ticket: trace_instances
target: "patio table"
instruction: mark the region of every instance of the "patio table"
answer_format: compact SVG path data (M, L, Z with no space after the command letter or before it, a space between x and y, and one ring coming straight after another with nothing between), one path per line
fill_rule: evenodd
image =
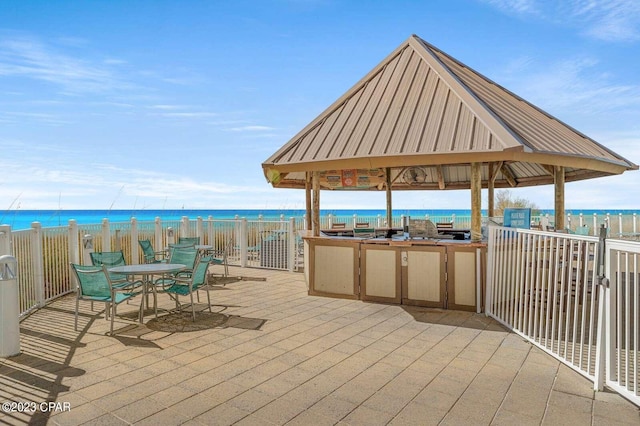
M147 287L154 284L150 278L154 275L165 275L171 273L178 272L186 268L187 265L175 263L152 263L150 264L136 264L116 266L108 269L109 272L118 273L134 276L141 276L143 284L143 300L141 305L146 304L148 308ZM143 322L142 314L144 311L144 306L141 306L140 322Z

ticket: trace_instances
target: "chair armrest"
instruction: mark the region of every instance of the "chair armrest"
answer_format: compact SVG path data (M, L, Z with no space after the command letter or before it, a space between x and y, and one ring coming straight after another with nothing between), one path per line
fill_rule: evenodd
M127 291L135 289L142 286L144 283L140 280L131 281L127 280L117 280L111 282L114 290L119 291Z

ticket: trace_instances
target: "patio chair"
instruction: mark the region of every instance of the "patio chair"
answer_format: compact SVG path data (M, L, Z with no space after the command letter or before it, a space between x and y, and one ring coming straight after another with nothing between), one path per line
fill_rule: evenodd
M106 265L98 266L91 266L79 265L71 263L71 269L77 278L78 286L76 293L75 320L74 327L77 331L79 304L80 300L105 303L105 320L111 315L110 334L113 335L113 331L114 319L116 315L117 305L141 293L142 281L131 281L123 280L115 281L111 278Z
M576 227L575 234L580 235L590 235L590 229L589 227L585 225L586 226L580 226Z
M222 251L217 251L213 250L209 253L212 255L211 259L211 263L215 265L224 265L224 277L227 277L229 273L228 264L228 259L233 249L233 238L230 238L225 245Z
M126 263L122 249L121 251L107 252L91 252L90 256L93 266L102 266L104 265L107 269L111 267L118 266L122 266L126 265ZM107 273L113 282L126 280L128 275L119 273Z
M178 242L178 244L183 245L189 245L193 246L201 244L200 243L200 237L179 237Z
M166 262L166 251L154 251L153 247L150 240L146 239L147 240L138 240L139 244L142 249L145 263L161 263ZM162 258L158 258L159 255Z
M182 264L186 265L186 269L181 271L176 274L178 276L188 276L192 273L196 263L198 256L198 250L194 248L173 248L170 252L168 263Z
M208 268L211 262L211 257L202 257L197 260L192 276L188 278L183 278L177 277L165 283L165 287L163 291L171 296L175 301L177 310L182 311L182 305L179 300L179 296L184 296L189 295L193 321L195 322L195 308L193 294L201 290L206 291L208 303L209 312L211 312L211 304L209 290L207 286L207 274Z

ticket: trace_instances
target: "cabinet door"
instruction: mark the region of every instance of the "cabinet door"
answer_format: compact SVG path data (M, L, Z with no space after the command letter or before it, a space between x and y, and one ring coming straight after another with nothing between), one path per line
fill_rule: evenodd
M409 247L401 249L402 279L402 304L440 308L446 308L446 287L445 274L446 270L445 261L445 248L436 246L422 246L418 247Z
M370 244L362 244L360 258L360 273L361 299L364 300L391 303L401 303L401 275L399 252L396 248L382 245Z
M487 250L483 248L467 247L447 246L447 275L448 281L447 285L448 305L448 309L475 311L478 300L478 288L480 285L480 297L482 294L482 289L484 282L484 257Z
M359 243L349 241L309 240L309 294L315 295L354 299L358 299L358 276L359 260L358 255Z

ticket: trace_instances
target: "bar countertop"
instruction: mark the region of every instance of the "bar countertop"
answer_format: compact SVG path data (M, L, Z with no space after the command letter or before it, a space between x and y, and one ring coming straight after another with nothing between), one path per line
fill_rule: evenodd
M326 235L322 230L320 236L314 236L312 231L298 231L300 236L304 239L308 240L323 241L350 241L359 242L363 244L376 244L400 247L446 245L450 245L470 247L487 247L487 241L474 242L467 240L458 240L447 238L406 238L402 235L398 234L391 238L377 237L373 238L346 236ZM340 230L344 232L350 230Z

